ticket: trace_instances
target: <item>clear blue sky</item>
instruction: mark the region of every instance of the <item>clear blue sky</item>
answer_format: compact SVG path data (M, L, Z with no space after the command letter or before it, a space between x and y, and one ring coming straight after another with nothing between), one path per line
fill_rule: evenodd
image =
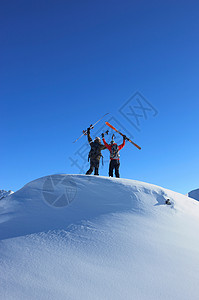
M81 134L81 131L105 113L110 112L134 137L134 141L143 147L141 152L128 143L121 153L121 177L145 181L184 193L199 186L198 174L199 158L199 141L198 137L199 119L199 91L198 87L199 77L199 20L198 15L199 5L198 1L111 1L50 1L2 0L0 7L0 59L1 67L0 90L1 116L0 120L1 136L0 159L0 189L11 189L15 191L30 181L42 176L58 173L79 174L79 169L71 164L69 157L80 160L76 153L86 141L85 137L74 145L72 141ZM154 117L151 110L145 121L144 116L140 117L140 131L136 130L118 110L137 90L159 112ZM107 175L108 163L101 170L101 175ZM100 122L95 130L99 130L104 123Z

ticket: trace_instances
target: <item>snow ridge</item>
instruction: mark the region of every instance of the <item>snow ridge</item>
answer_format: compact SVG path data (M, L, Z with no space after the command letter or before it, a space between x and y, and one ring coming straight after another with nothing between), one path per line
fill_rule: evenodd
M166 299L185 300L189 299L198 300L199 291L198 278L199 252L199 202L178 193L150 184L138 181L97 176L73 175L60 174L43 177L29 183L20 190L0 201L0 294L2 299L27 299L34 300L38 299L103 300L130 300L135 299L143 300ZM171 205L165 205L165 199L170 199Z

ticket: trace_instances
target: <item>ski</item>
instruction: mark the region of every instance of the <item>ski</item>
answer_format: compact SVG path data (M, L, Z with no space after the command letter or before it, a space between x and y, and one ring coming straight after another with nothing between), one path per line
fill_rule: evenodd
M107 122L104 123L111 128L122 136L124 137L125 135L119 131L113 126L109 123ZM130 142L131 143L140 150L141 150L141 147L136 144L127 137L126 136L126 140Z
M105 114L98 120L92 125L91 123L90 127L89 125L90 129L93 129L96 124L100 121L106 116L110 113L107 113ZM72 143L74 143L79 140L82 136L87 135L87 130L83 130L83 133Z

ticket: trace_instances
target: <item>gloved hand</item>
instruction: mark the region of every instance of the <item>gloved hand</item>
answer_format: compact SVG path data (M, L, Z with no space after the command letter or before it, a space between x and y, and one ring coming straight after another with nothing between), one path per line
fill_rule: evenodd
M87 133L90 133L90 127L87 128Z
M103 132L101 136L102 136L103 139L104 137L104 133Z
M126 140L126 135L123 135L123 139Z

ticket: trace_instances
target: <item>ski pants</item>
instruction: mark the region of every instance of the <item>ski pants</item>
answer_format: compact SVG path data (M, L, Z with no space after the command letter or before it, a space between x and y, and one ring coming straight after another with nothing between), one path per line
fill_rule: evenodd
M118 160L110 160L109 169L109 176L112 177L113 177L113 170L115 170L115 175L118 179L120 177L119 173L120 161Z
M94 175L99 175L99 166L100 160L95 159L91 159L90 162L90 168L86 173L86 175L90 175L93 171L95 168Z

